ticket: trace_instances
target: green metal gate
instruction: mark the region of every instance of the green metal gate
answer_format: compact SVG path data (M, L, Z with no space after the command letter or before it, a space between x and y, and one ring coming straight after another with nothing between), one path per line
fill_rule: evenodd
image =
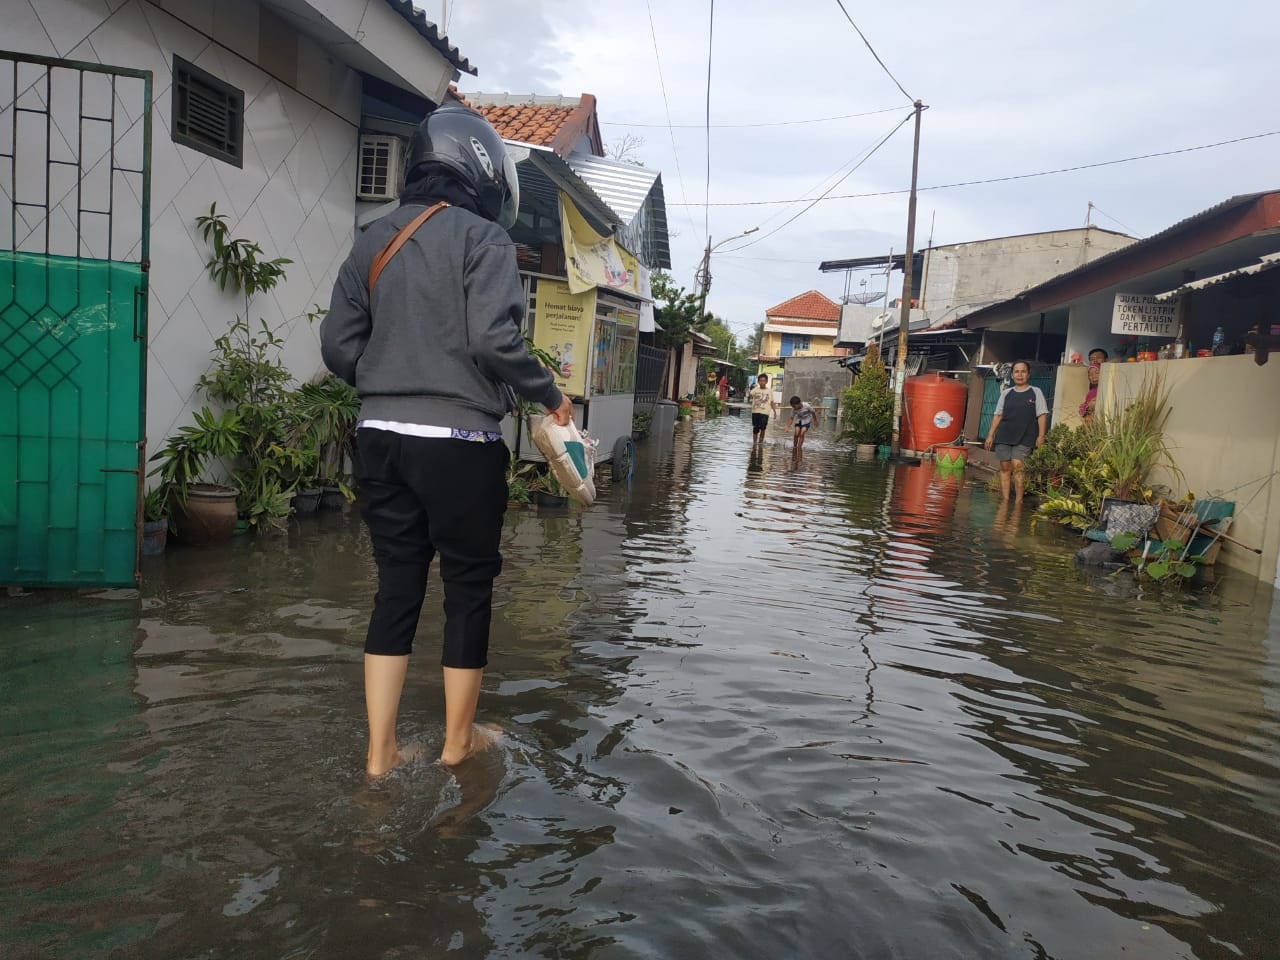
M145 372L151 133L151 72L0 51L0 583L46 586L136 585L145 440Z

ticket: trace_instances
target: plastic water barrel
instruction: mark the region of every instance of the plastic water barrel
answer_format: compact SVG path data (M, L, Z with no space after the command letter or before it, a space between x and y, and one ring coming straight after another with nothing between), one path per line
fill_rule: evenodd
M952 444L962 432L968 395L967 387L959 381L945 377L939 373L929 373L907 378L903 388L904 409L900 431L900 447L914 451L924 451L936 445Z

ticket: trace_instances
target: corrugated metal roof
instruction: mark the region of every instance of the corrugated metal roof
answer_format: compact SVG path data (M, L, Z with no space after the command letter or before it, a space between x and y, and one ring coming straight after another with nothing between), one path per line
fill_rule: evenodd
M659 175L657 171L620 161L575 152L566 158L569 164L620 217L624 223L631 223L642 208Z
M1259 261L1244 267L1189 282L1178 287L1155 296L1157 301L1164 301L1175 299L1185 293L1204 289L1232 279L1263 272L1280 266L1280 252L1262 256Z
M473 75L478 75L478 71L440 31L437 25L426 18L425 13L414 5L411 0L387 0L390 6L409 22L421 36L449 62L460 71Z
M617 214L627 229L623 231L632 246L641 247L635 251L653 268L670 269L670 245L664 195L660 172L625 162L582 153L573 153L566 158L569 165Z

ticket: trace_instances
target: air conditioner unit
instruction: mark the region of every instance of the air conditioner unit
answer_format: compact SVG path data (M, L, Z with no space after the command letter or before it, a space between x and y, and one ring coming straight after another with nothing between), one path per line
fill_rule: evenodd
M395 200L400 194L403 176L404 142L397 137L382 135L362 135L359 140L359 163L357 187L357 198L362 200L377 201Z

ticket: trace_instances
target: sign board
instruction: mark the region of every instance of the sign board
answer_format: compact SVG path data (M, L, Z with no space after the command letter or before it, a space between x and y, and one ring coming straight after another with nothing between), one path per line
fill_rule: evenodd
M563 375L556 378L557 387L566 394L579 397L586 396L587 357L595 310L595 289L581 294L572 294L566 281L537 278L534 296L534 325L533 340L536 346L546 351L558 361Z
M1177 336L1178 329L1178 302L1158 302L1154 296L1117 293L1115 297L1111 328L1113 334L1171 339Z

